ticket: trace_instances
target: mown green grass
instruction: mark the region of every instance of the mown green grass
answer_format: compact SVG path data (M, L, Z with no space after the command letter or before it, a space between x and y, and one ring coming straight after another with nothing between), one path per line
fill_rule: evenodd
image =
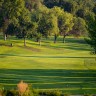
M64 93L77 94L96 94L96 71L94 70L72 70L56 69L21 69L23 70L17 69L1 69L0 72L0 78L1 78L0 80L1 84L5 86L5 88L16 88L16 84L21 80L23 80L28 83L31 84L32 84L33 88L39 89L38 88L40 89L38 90L60 90L64 92Z
M19 40L14 38L12 39L13 40L9 39L6 41L1 40L0 43L1 44L0 49L0 64L1 64L0 68L19 69L25 69L25 66L28 69L86 69L85 64L84 66L84 61L90 58L94 57L95 56L90 54L90 49L89 45L88 45L84 42L83 38L75 39L77 38L67 38L66 42L67 43L63 44L61 38L59 38L57 44L54 44L52 39L54 38L50 38L47 40L42 40L42 42L41 46L36 42L31 41L33 40L27 40L27 45L25 48L23 45L23 40ZM13 47L10 47L10 44L13 43ZM94 66L90 66L94 68L95 70L96 68Z
M11 88L16 87L16 84L21 80L23 80L27 82L32 84L34 88L38 88L42 90L51 90L58 89L64 91L62 92L66 92L74 94L82 94L86 93L93 94L91 93L96 94L96 70L96 64L93 63L93 60L95 63L95 55L90 54L91 49L89 45L87 45L83 38L74 38L68 37L65 44L62 43L62 39L60 36L56 44L53 43L53 38L51 37L46 40L47 39L42 39L41 47L37 42L35 42L32 40L27 40L27 45L25 48L23 45L23 40L19 40L13 37L12 37L7 40L8 41L3 41L1 37L0 42L0 84L6 86L4 87ZM10 46L11 43L13 43L13 47Z

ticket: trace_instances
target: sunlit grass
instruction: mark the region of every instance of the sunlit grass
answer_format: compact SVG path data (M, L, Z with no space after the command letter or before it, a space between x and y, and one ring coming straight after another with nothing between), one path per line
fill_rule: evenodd
M12 37L7 40L8 41L2 41L4 40L0 39L0 85L2 85L6 87L7 88L16 88L16 84L21 80L23 80L28 83L33 85L34 88L42 90L54 90L56 89L61 90L64 92L66 92L75 94L79 94L90 93L88 94L96 93L96 70L96 64L93 64L92 66L92 59L94 62L95 55L90 54L91 49L89 45L82 39L84 38L74 38L68 37L65 44L62 43L62 39L60 36L56 44L53 43L53 37L51 37L46 40L47 39L42 39L41 46L39 46L38 42L36 42L33 40L26 40L27 44L27 45L25 48L23 45L23 40L19 40L13 37ZM13 47L9 46L12 44L10 43L13 43ZM89 62L89 64L86 63Z
M90 54L90 49L89 45L87 45L83 39L84 38L75 39L77 38L67 38L65 44L62 43L62 39L63 38L59 37L57 42L55 45L53 42L52 37L47 40L42 40L41 46L39 46L38 42L35 42L31 40L27 40L27 45L25 48L23 45L23 40L19 40L14 38L13 39L9 39L6 41L1 40L0 43L1 44L0 49L0 64L1 64L0 68L19 69L17 68L22 69L20 68L24 69L26 67L28 69L86 69L86 66L84 64L84 60L86 60L91 57L93 57L95 56ZM13 47L10 46L11 43L13 43ZM95 70L95 67L94 68Z

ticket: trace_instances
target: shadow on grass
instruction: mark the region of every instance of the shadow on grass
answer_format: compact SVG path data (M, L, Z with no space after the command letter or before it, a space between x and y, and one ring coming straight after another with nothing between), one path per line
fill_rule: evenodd
M4 85L5 87L10 89L11 87L11 89L15 87L16 89L16 84L21 80L23 80L28 83L33 85L34 88L45 89L59 89L63 91L64 92L72 92L74 94L81 94L86 92L91 93L96 93L96 70L71 70L55 69L52 70L48 69L0 69L0 84ZM78 89L78 93L77 91Z
M83 39L85 38L75 38L71 37L73 38L66 38L65 41L67 43L75 43L86 44L85 40ZM41 40L48 43L49 42L54 42L54 38L52 37L50 38ZM57 42L61 42L62 44L63 40L63 37L58 37L57 40Z
M78 50L83 51L81 50L86 51L90 51L90 48L85 46L87 45L86 42L82 39L84 38L66 38L66 43L64 44L62 43L62 39L63 38L59 37L57 43L57 44L52 44L51 46L51 42L52 43L54 38L50 38L46 39L43 38L41 44L41 46L48 48L52 48L56 49L60 48L65 49ZM7 45L5 46L10 46L11 43L15 43L13 45L21 43L23 44L23 40L22 39L18 39L14 37L15 38L9 39L12 41L5 43L4 41L3 44L2 43L1 41L1 45L4 45L4 46ZM29 44L32 45L39 46L39 43L38 42L34 43L35 42L30 42L26 41L28 45ZM33 50L31 48L27 48L29 50ZM30 40L30 41L34 41L32 40L34 39ZM58 43L58 41L59 42L59 46Z
M46 56L48 55L42 56L38 56L28 55L24 55L12 54L0 54L0 58L9 57L11 56L24 57L37 58L59 58L57 59L62 58L68 58L66 59L70 58L74 58L72 59L79 58L83 59L90 58L88 59L94 58L92 59L96 58L96 56L92 57L86 56L80 57L82 56Z
M90 51L90 47L85 47L88 46L84 40L82 39L68 38L67 37L66 42L65 44L60 41L57 42L57 44L52 44L51 46L50 41L51 43L53 42L49 39L41 42L41 46L49 48L52 48L56 49L61 48L65 49L78 50L83 51L81 50L86 51ZM39 44L38 43L28 42L27 43L29 44L39 46ZM59 37L59 39L60 39L60 38ZM58 44L58 42L59 42L59 43Z

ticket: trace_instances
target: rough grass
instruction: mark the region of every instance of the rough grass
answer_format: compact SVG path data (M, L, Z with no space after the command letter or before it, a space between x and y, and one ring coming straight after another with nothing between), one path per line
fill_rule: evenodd
M25 48L23 45L23 40L19 40L13 37L12 36L10 40L10 37L7 41L3 41L1 37L0 42L0 82L1 86L3 84L5 87L10 88L16 87L16 85L20 80L24 80L28 83L30 83L32 84L34 88L38 88L42 90L51 90L58 89L64 91L62 92L66 92L76 94L82 94L87 93L92 94L92 93L96 94L96 71L95 56L90 54L90 50L91 50L90 46L86 44L83 38L72 38L70 37L66 39L66 43L64 45L62 42L62 38L60 37L59 36L58 41L55 45L53 42L53 38L51 37L46 40L43 39L40 47L37 42L35 42L32 40L27 40L27 45ZM13 47L10 46L11 43L13 43ZM95 63L92 62L94 61Z

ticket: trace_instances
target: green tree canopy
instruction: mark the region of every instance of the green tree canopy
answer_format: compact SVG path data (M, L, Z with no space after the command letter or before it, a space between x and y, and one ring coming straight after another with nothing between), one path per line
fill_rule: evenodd
M17 25L19 20L18 18L21 14L21 13L23 10L25 6L25 4L24 0L5 0L2 2L2 6L0 1L0 6L1 4L0 13L0 24L1 22L0 26L2 27L3 31L3 33L6 41L6 33L7 35L6 31L8 27L9 24L12 23Z
M88 25L89 36L90 37L86 39L87 42L93 49L92 53L96 54L96 17L95 19L93 18L92 17Z
M86 24L85 20L79 17L76 18L75 16L73 21L74 23L73 29L72 27L71 34L72 34L76 37L83 36L87 36L87 30L88 32L87 28L87 24Z

